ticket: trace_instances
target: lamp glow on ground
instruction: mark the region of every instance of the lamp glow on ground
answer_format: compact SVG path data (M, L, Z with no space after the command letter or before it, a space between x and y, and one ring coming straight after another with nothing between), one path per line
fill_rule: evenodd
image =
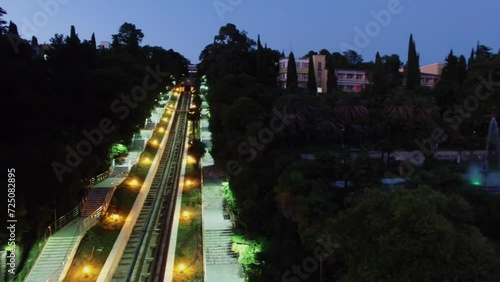
M168 118L165 117L163 118L162 119L163 122L168 122Z
M156 146L160 145L159 144L158 140L154 139L151 141L152 146L153 145Z
M85 275L86 276L90 273L91 269L89 266L85 266L83 269L83 272Z
M189 164L193 164L197 161L191 156L187 156L187 163Z
M137 187L139 185L139 181L137 179L133 179L129 181L129 185L134 186L132 187Z
M160 133L164 133L165 132L165 128L161 127L159 127L158 130Z
M152 162L150 158L148 157L144 157L142 161L144 165L145 164L151 164Z

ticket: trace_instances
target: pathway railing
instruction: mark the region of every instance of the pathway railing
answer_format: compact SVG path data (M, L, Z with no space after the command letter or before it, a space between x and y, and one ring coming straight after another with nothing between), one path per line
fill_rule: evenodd
M69 223L74 219L80 215L82 205L79 203L74 209L64 215L60 217L54 222L50 224L47 228L47 232L49 237L54 233L66 226Z

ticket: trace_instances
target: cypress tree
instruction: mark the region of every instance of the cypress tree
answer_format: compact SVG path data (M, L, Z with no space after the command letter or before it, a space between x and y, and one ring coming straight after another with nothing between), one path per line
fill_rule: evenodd
M258 36L257 45L257 78L258 82L263 83L264 83L265 77L265 52L261 43L260 37L260 33Z
M337 79L335 71L334 60L333 55L329 55L331 56L327 56L326 69L327 67L327 91L325 91L329 94L333 94L335 90L337 87Z
M287 75L286 88L289 92L294 92L298 87L298 80L296 64L295 58L293 52L290 52L289 58L288 61Z
M75 29L75 28L72 24L70 35L68 39L68 44L71 45L76 45L80 44L80 40L77 35Z
M374 70L371 77L373 84L374 88L378 90L380 90L384 88L385 82L384 65L380 56L379 52L377 52L376 55L375 61Z
M419 56L416 51L415 41L413 40L413 36L412 34L410 35L408 55L407 68L407 89L409 90L413 90L416 86L420 85L420 77L419 60Z
M10 20L9 25L8 32L9 34L19 36L18 31L17 25L11 21Z
M467 66L469 70L473 64L475 60L475 53L474 48L472 48L470 56L468 60Z
M310 93L316 95L317 93L317 83L315 73L313 56L309 56L308 76L307 87Z
M31 43L33 48L35 48L39 46L37 38L34 36L32 36L32 38Z
M461 85L466 78L467 76L467 65L465 56L461 55L458 60L457 69L457 80L460 85Z
M451 50L447 58L446 59L446 64L444 68L443 67L442 75L441 79L445 81L455 82L459 78L457 77L458 65L458 58L453 54L453 50Z
M95 50L97 46L96 44L95 33L92 33L91 41L91 45Z

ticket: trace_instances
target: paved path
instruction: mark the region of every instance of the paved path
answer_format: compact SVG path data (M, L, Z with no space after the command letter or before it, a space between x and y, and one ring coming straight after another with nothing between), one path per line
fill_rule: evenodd
M231 241L232 231L232 223L228 218L224 216L223 207L222 185L217 173L213 165L214 163L213 159L209 153L206 153L202 160L203 178L202 196L203 206L203 228L204 254L205 282L244 282L241 271L241 267L237 260L237 255L231 251L232 239ZM207 136L209 132L206 127L202 127L201 134ZM208 152L210 148L206 148Z
M83 226L85 216L78 216L64 227L52 235L48 240L34 266L31 270L25 281L30 282L51 282L62 281L67 272L81 240L85 234L86 230ZM141 143L145 144L152 134L154 130L141 130L141 135L146 140L137 142L134 139L130 150L123 163L114 167L113 171L109 176L93 186L97 189L106 189L115 187L122 183L126 178L132 166L138 162L144 147ZM157 123L161 117L163 108L157 108L153 110L151 119ZM96 210L102 205L103 197L98 195L96 200L102 203L96 203L90 208ZM88 198L87 203L92 204L92 199ZM87 214L93 212L91 211L86 211Z

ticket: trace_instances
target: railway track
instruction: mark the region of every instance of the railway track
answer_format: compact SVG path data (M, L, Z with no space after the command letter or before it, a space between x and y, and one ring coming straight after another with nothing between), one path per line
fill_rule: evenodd
M167 143L160 160L158 168L145 201L116 270L111 281L115 282L132 281L163 281L171 231L171 227L175 209L176 196L178 191L180 174L187 126L187 115L190 99L190 92L185 92L179 96L179 102L172 121L172 128L167 137Z

